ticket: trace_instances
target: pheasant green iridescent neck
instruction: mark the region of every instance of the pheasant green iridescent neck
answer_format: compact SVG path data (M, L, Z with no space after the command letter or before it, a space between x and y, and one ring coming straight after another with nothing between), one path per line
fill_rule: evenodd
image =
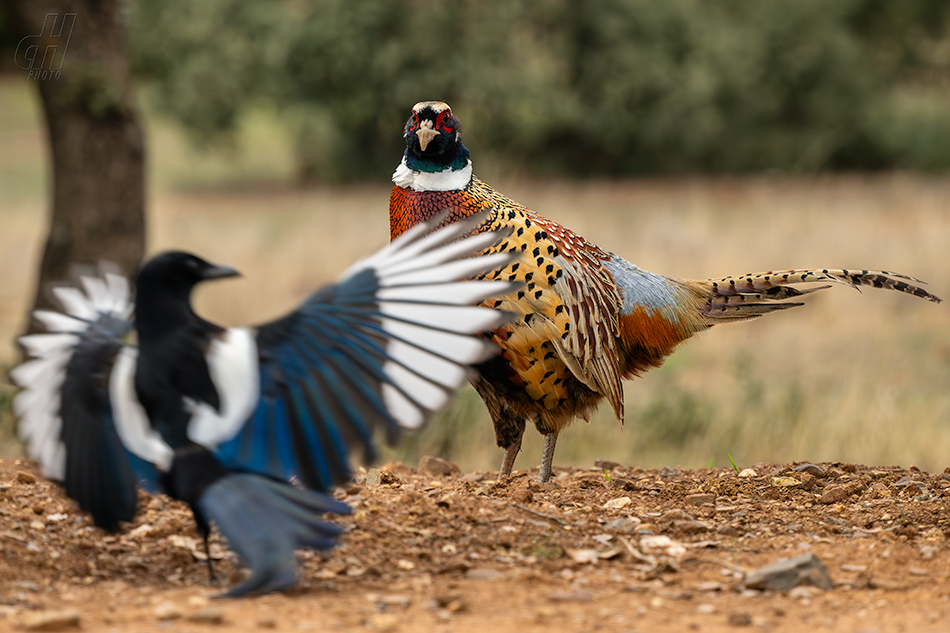
M464 169L468 164L470 154L469 151L463 144L459 143L455 153L451 159L446 161L443 156L421 157L416 155L408 149L405 151L404 160L407 167L413 171L419 172L436 173L448 170L457 171Z

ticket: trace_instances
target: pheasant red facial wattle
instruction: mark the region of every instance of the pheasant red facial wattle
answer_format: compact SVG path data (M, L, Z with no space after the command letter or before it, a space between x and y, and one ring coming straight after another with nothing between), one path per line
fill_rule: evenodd
M473 384L487 406L493 422L498 445L506 451L499 475L510 475L529 420L545 438L538 481L550 478L557 435L576 418L587 419L604 397L623 422L623 381L656 367L686 339L719 323L750 320L768 313L804 305L799 302L782 302L831 286L827 285L797 289L794 284L828 282L896 290L938 303L940 299L916 285L923 282L904 275L882 271L834 269L798 269L701 280L675 279L646 271L493 190L473 174L469 152L461 142L461 123L447 104L428 100L415 105L405 127L406 151L393 176L390 210L391 238L449 208L448 224L487 209L489 218L480 230L511 230L510 235L493 249L521 254L522 258L487 274L487 278L523 282L523 289L492 301L490 305L515 313L517 319L490 334L501 353L479 366Z

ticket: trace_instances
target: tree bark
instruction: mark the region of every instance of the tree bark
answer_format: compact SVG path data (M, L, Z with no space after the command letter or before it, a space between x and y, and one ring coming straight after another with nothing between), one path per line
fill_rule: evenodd
M48 289L51 283L69 280L73 266L111 262L127 275L135 273L145 249L144 138L138 120L133 84L126 54L119 0L0 0L20 40L15 62L39 89L44 111L53 169L50 226L32 309L55 307ZM31 318L27 332L36 327Z

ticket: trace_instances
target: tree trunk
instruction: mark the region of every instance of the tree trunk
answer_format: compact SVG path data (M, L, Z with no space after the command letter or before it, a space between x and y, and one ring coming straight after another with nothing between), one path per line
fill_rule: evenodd
M53 182L51 221L32 309L55 307L48 289L51 283L68 280L73 266L113 262L124 274L133 275L141 260L145 247L144 141L137 114L133 86L125 50L119 0L0 0L20 40L15 62L40 90L52 156ZM28 332L35 327L31 318Z

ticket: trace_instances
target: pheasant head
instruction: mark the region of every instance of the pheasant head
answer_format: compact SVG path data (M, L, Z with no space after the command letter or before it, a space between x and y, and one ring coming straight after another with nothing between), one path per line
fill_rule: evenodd
M404 131L407 147L405 158L406 166L411 170L431 173L451 169L457 170L465 167L468 163L468 151L461 143L461 124L447 104L439 101L423 101L413 106L411 115L406 124Z

